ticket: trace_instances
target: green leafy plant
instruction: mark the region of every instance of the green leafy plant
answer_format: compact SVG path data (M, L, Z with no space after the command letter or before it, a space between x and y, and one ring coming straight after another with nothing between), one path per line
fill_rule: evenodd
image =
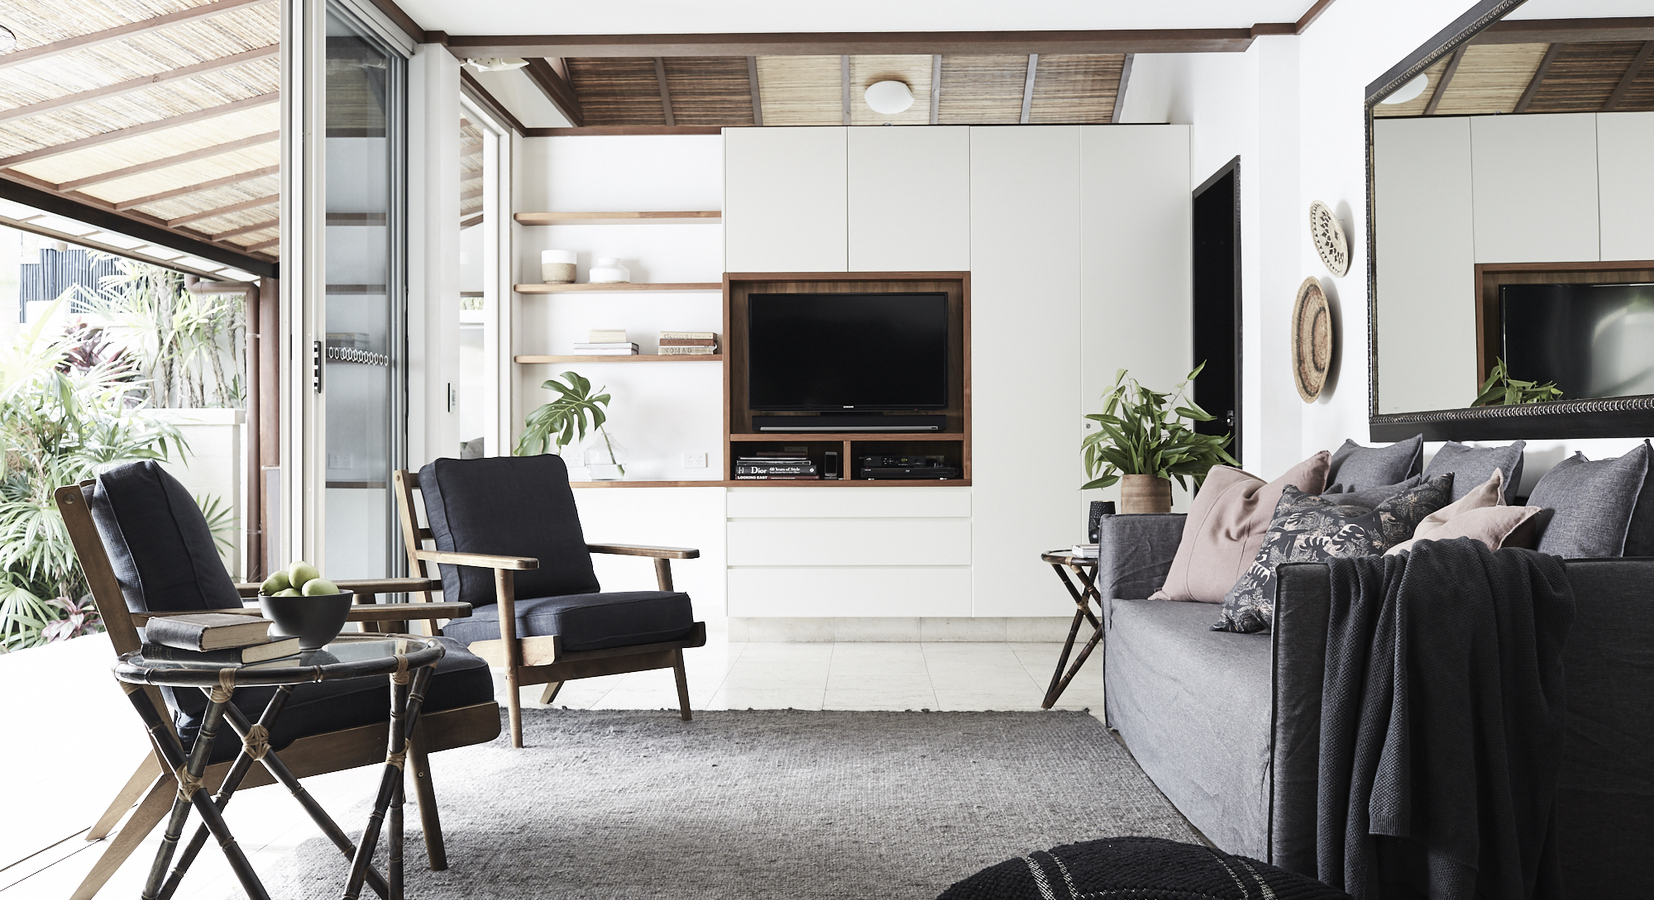
M1213 435L1199 434L1183 421L1206 422L1215 418L1186 397L1187 387L1205 366L1197 366L1172 393L1156 392L1142 386L1123 369L1119 370L1114 387L1105 396L1104 412L1084 416L1097 424L1097 430L1082 440L1082 452L1088 481L1081 489L1104 488L1117 483L1122 475L1140 474L1173 479L1186 488L1188 478L1198 487L1213 465L1237 463L1226 451L1233 434Z
M550 451L560 455L564 447L586 437L588 430L595 432L603 441L611 462L618 466L620 474L624 476L624 469L615 457L613 442L604 427L610 395L606 392L594 394L589 380L572 371L567 371L544 382L541 387L559 394L556 399L534 410L525 420L525 429L514 451L515 455L538 455Z
M1562 392L1553 382L1541 383L1510 378L1505 361L1501 358L1497 358L1488 378L1481 386L1472 406L1516 405L1556 400L1562 398Z

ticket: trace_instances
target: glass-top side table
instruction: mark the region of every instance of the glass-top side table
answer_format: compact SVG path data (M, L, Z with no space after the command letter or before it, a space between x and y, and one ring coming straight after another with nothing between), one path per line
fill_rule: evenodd
M342 897L355 900L365 883L386 900L402 898L403 771L410 741L434 667L446 651L436 639L406 635L342 634L322 649L281 659L237 666L191 661L146 659L140 650L122 655L113 667L163 761L179 783L178 794L142 895L145 900L169 899L210 835L215 839L250 899L268 900L268 894L223 819L222 812L255 761L263 765L274 779L283 784L352 864ZM358 847L304 788L268 743L269 733L297 685L378 675L389 675L390 694L387 757L375 803ZM199 733L187 751L142 690L143 685L200 688L208 698ZM215 798L202 783L215 738L224 721L241 737L243 746L226 775ZM230 701L237 687L270 686L277 688L255 723ZM168 871L192 807L203 820L169 876ZM372 857L389 813L388 879L372 867Z

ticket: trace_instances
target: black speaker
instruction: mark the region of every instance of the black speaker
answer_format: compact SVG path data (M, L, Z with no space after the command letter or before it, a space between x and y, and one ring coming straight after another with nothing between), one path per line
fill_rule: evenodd
M826 480L840 480L840 474L839 460L840 456L838 451L825 451L823 455L823 462L821 468L821 479Z
M1089 506L1088 523L1088 529L1087 534L1089 543L1097 543L1099 539L1099 519L1105 515L1114 515L1116 507L1114 501L1092 501Z

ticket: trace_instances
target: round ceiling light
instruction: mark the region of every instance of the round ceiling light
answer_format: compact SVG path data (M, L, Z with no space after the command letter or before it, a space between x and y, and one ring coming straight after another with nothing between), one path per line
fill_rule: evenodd
M886 80L874 83L867 88L864 95L867 105L876 112L885 115L898 115L913 106L914 97L910 87L901 81Z
M0 24L0 53L6 53L11 51L16 48L17 42L15 34L9 29Z
M1381 104L1392 105L1406 103L1420 96L1429 85L1429 74L1421 74L1392 93L1381 100Z

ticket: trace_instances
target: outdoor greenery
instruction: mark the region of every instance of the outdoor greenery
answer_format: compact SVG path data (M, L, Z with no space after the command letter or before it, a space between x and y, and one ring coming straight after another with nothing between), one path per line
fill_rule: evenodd
M127 350L146 389L146 405L157 408L228 408L242 405L245 381L245 296L240 294L197 294L187 291L182 273L130 260L117 260L118 275L105 279L97 291L81 294L98 319L105 320L110 338Z
M538 455L549 451L560 454L565 446L584 439L589 429L602 437L612 462L616 463L620 473L624 476L624 467L619 466L614 454L613 443L604 427L607 418L606 409L611 397L607 392L593 395L590 381L572 370L543 382L542 388L556 392L558 398L532 411L525 421L525 429L514 451L515 455Z
M1187 488L1186 477L1199 486L1213 465L1237 463L1226 451L1233 434L1213 435L1199 434L1183 421L1206 422L1215 418L1186 397L1187 388L1205 366L1202 362L1170 393L1156 392L1142 386L1123 369L1118 371L1114 387L1105 396L1104 412L1084 416L1097 424L1097 430L1086 436L1081 445L1088 482L1080 489L1103 488L1117 483L1121 475L1138 474L1174 479Z
M1552 381L1543 384L1510 378L1505 361L1498 357L1488 379L1482 385L1471 406L1516 405L1561 399L1562 392Z

